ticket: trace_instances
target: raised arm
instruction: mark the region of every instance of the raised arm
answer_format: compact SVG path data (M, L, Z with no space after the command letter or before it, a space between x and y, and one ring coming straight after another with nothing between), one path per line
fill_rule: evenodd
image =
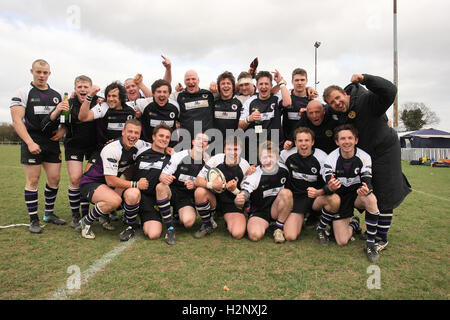
M80 121L85 122L94 120L94 113L90 108L90 104L92 100L93 97L100 91L100 87L93 85L88 95L82 104L79 113L78 117Z

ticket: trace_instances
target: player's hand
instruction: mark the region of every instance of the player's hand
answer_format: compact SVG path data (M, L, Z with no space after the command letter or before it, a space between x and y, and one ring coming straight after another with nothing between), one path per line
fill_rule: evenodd
M319 97L318 93L314 88L310 87L306 87L307 95L309 98L314 99Z
M27 145L29 152L33 154L40 154L42 150L41 151L40 146L33 141L32 143L31 141L31 143Z
M216 191L220 192L224 190L224 186L225 187L223 182L219 179L219 176L217 176L212 182L212 188Z
M369 194L370 190L365 182L362 182L362 186L361 187L357 189L357 194L360 196L367 196Z
M163 59L162 63L163 65L166 69L170 69L171 67L171 61L167 58L165 56L161 55L161 56Z
M353 74L351 78L351 83L362 83L364 80L364 76L361 74Z
M293 142L289 140L286 140L283 146L283 147L284 150L288 150L292 148L293 146Z
M278 70L275 69L275 71L271 73L275 74L274 75L273 80L274 78L274 81L278 84L281 80L282 82L283 78Z
M144 190L148 189L149 183L147 179L145 178L140 178L137 183L137 186L139 190Z
M234 179L231 180L226 183L226 189L231 192L232 192L236 189L237 185L237 181Z
M195 188L195 184L194 181L190 180L188 180L184 182L185 187L189 190L193 190Z
M332 175L332 176L328 183L329 189L333 192L337 190L341 187L341 184L339 180L334 177L334 175Z
M236 196L234 201L236 205L236 207L240 208L239 207L243 208L242 207L244 206L245 202L245 192L241 192L237 195Z
M184 89L181 83L178 83L175 88L176 92L180 92L184 90Z
M54 131L54 135L49 139L52 141L59 141L62 137L63 139L63 137L66 132L66 128L64 127L59 128L58 130Z
M214 94L219 93L218 86L216 82L211 82L210 85L209 91Z
M258 109L253 112L252 112L248 118L249 122L257 121L261 120L261 114Z
M312 187L308 187L307 190L309 199L310 198L317 198L317 197L322 195L324 190L320 189L319 190Z
M307 110L307 108L300 108L299 113L301 117L303 112L304 114Z
M140 119L142 115L142 113L139 109L135 109L135 115L137 119Z
M96 86L98 85L93 85L91 88L91 89L88 95L92 97L93 97L100 91L100 87Z
M161 173L159 179L162 183L166 185L170 185L173 181L175 178L175 176L171 175L166 175L168 174Z
M67 102L63 101L61 102L56 106L55 111L55 115L60 115L62 111L66 111L69 110L69 104Z
M173 155L174 153L174 149L170 147L166 147L165 152L165 153L169 155Z
M135 84L139 87L141 84L142 86L143 80L143 75L139 73L137 74L136 75L133 80Z
M77 92L73 91L72 92L69 99L72 99L76 97L76 93Z
M251 165L247 170L245 174L246 175L248 176L249 175L253 174L256 170L256 165L254 164L255 165Z

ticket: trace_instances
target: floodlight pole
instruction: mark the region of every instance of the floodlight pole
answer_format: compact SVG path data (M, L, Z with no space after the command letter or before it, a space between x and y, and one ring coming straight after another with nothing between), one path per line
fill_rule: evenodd
M316 41L314 45L315 49L315 90L317 90L317 85L319 82L317 80L317 50L318 48L321 44L321 42Z
M394 102L393 114L394 118L394 129L398 130L398 63L397 42L397 0L393 0L393 15L394 19L393 23L394 39L394 83L397 88L397 94L395 99Z

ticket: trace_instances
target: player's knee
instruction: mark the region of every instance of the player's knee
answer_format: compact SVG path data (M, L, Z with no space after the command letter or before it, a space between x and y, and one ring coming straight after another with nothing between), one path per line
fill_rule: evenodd
M124 198L125 202L129 205L135 205L139 203L141 198L141 195L139 189L135 188L129 188L131 189L127 189L124 193Z
M187 216L183 216L183 218L180 218L181 222L183 223L184 227L189 228L191 228L194 224L196 219L195 215L191 215Z
M284 236L286 241L293 241L297 240L298 236L298 235L294 233L296 232L288 232L284 231Z
M166 185L162 183L157 183L155 191L156 189L157 194L165 193L169 187Z
M196 199L205 199L203 198L207 197L207 193L208 193L207 189L206 189L202 187L197 187L194 193L194 198L195 196L196 201L199 201Z
M248 230L248 238L252 241L256 242L261 240L263 238L264 234L264 233L258 230Z
M341 246L345 246L348 242L349 239L346 239L346 238L339 235L336 235L335 233L335 237L337 245Z
M245 227L243 228L229 228L229 231L232 237L238 240L241 239L242 239L245 234Z

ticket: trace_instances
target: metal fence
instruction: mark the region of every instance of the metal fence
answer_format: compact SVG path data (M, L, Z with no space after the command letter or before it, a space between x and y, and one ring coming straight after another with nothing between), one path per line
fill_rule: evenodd
M438 148L401 148L401 159L409 161L412 160L418 160L424 157L428 158L432 160L437 161L440 159L450 159L450 148L444 148L440 149Z

